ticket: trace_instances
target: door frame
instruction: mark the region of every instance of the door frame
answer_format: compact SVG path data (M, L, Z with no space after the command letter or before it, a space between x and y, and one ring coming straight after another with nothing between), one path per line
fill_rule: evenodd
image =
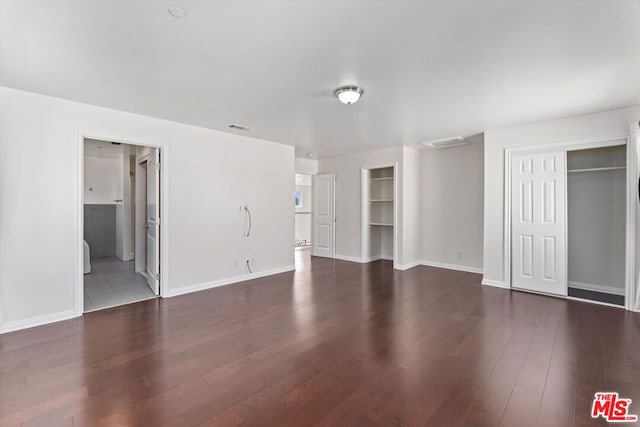
M135 271L145 277L149 285L148 264L149 249L148 244L148 214L147 207L145 207L145 216L143 221L139 221L141 218L137 209L134 218L134 223L136 226L144 222L145 231L139 233L144 236L140 240L137 230L134 233L136 260ZM144 166L144 196L144 203L148 203L148 173L152 163L156 158L156 148L150 147L143 147L152 149L148 150L145 149L139 157L136 154L136 175L143 164ZM157 157L160 173L162 169L161 164L161 156L158 148L158 153ZM160 188L157 189L159 198L161 202L161 192L162 188L161 181L157 181ZM135 206L138 206L139 191L136 191L136 195ZM158 238L160 245L162 241L162 236L158 229ZM162 224L159 210L158 212L158 224ZM138 249L143 242L145 247L144 251ZM146 266L142 272L138 267L143 264ZM158 259L158 266L162 266L162 260ZM160 283L161 275L158 273L158 286ZM140 255L145 255L140 263Z
M361 228L361 244L360 257L362 263L371 262L368 251L369 245L369 226L368 222L369 212L369 202L366 197L369 193L369 174L371 169L387 168L392 167L394 180L393 187L394 194L393 203L393 268L397 270L399 256L398 251L399 246L398 241L399 230L398 217L398 200L399 194L398 190L399 186L398 179L398 161L391 163L371 164L366 166L362 166L360 174L361 178L361 212L360 216Z
M625 309L633 311L633 301L635 301L635 277L636 267L635 263L636 243L636 218L638 190L637 183L637 162L638 154L630 142L629 134L606 137L564 141L553 143L546 143L517 147L505 148L504 153L505 164L504 179L504 256L503 261L505 286L510 289L515 289L512 285L512 258L511 231L512 227L511 208L511 195L512 185L511 181L512 163L512 157L514 153L554 151L568 151L626 145L626 189L627 193L626 214L626 244L625 275ZM565 227L565 265L568 265L568 227ZM567 212L567 201L568 193L565 191L565 218L568 219ZM568 267L566 272L565 283L568 276ZM611 143L617 141L623 143Z
M76 316L84 316L84 276L83 271L84 249L83 244L84 236L84 139L94 139L131 145L155 148L159 150L161 160L160 175L160 201L159 212L161 220L160 225L160 262L162 274L160 278L159 297L163 298L168 295L169 283L169 236L168 232L169 218L169 164L170 158L168 144L143 142L135 139L119 136L114 137L93 131L82 131L78 132L77 155L78 174L76 178L76 222L77 226L76 233L76 247L75 266L76 276L74 282L74 311Z

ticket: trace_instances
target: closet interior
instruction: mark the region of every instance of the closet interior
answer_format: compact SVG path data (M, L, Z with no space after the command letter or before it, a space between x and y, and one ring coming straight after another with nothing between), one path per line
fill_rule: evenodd
M608 147L567 151L567 200L568 296L624 306L625 285L626 217L626 144Z
M394 207L395 201L394 186L394 167L382 167L384 168L369 169L365 171L363 194L365 208L364 213L363 224L367 225L366 229L368 245L363 249L367 252L363 255L368 259L384 259L393 260L394 254L393 240L394 232Z

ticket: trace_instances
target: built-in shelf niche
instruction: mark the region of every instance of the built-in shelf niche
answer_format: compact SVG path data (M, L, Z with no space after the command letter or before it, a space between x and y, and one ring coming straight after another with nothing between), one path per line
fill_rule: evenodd
M393 226L394 176L394 172L392 167L373 169L369 170L370 178L368 199L369 201L369 224L373 226Z
M394 253L393 243L394 239L394 206L395 196L394 167L368 169L363 179L363 200L365 211L363 217L367 242L363 256L368 259L393 259Z

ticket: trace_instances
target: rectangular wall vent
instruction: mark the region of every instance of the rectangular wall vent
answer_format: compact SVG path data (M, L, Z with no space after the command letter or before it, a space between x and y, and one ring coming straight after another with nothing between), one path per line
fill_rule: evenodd
M430 141L423 142L422 144L428 147L435 149L440 149L453 147L458 146L467 145L471 144L462 137L452 137L454 138L449 138Z

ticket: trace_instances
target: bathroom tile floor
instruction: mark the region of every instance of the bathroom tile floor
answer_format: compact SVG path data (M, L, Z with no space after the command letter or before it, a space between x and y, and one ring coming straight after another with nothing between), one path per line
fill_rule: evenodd
M134 271L134 261L123 262L116 258L95 258L91 260L92 268L92 273L84 275L84 307L86 312L129 303L148 299L156 297L149 288L144 277Z

